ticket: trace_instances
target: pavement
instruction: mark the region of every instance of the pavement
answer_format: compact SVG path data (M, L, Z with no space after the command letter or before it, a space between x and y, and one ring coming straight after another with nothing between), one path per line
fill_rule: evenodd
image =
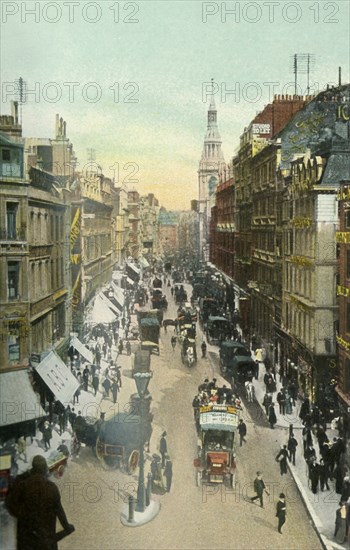
M288 468L294 480L303 499L316 530L324 547L328 550L349 548L349 541L341 545L333 540L336 510L338 506L340 495L335 492L335 481L329 479L329 485L330 489L323 492L319 489L317 494L313 494L309 485L306 463L303 454L303 446L302 433L303 425L299 417L299 413L302 402L298 399L291 415L284 415L280 414L276 396L282 385L277 379L277 388L274 394L274 399L277 422L274 429L276 437L281 445L287 444L289 435L289 428L292 423L294 435L298 442L296 454L296 462L295 466L288 461ZM266 418L265 410L262 403L265 392L265 388L263 380L266 370L264 364L260 362L259 375L258 380L253 381L255 392L255 398L261 407L261 415ZM327 434L330 441L339 434L327 424ZM313 442L316 453L317 460L319 460L317 439L313 436ZM253 359L255 354L252 352Z

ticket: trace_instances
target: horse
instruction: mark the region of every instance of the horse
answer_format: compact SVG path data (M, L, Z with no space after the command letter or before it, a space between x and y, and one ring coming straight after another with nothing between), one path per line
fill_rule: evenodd
M176 326L176 324L175 320L171 319L164 319L162 325L166 333L167 331L167 327L170 326Z

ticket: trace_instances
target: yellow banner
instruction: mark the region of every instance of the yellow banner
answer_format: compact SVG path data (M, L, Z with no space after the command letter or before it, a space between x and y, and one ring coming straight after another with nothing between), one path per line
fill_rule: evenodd
M70 236L70 247L72 251L74 245L80 234L80 232L81 210L79 206L76 211L71 225Z

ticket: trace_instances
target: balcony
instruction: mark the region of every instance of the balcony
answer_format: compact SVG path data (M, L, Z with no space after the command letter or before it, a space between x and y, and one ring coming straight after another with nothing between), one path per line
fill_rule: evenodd
M27 240L26 233L27 230L26 227L21 227L21 228L13 230L4 229L0 229L0 240L3 241L7 241L11 242L18 241L22 241L22 242Z

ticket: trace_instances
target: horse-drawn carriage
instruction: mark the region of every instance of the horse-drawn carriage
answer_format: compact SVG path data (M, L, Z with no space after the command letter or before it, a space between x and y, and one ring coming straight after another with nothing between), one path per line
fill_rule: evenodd
M176 285L175 286L174 292L175 296L175 303L179 304L182 303L187 302L187 293L185 290L183 285L181 284L180 286Z
M229 340L222 343L220 349L220 368L223 375L228 376L233 384L243 384L254 377L256 369L256 365L251 356L251 354L244 344L236 341Z
M166 310L168 306L168 302L165 295L164 295L160 289L155 289L154 291L153 289L152 299L151 297L152 307L155 309L161 309Z
M226 318L222 316L212 316L210 315L207 320L207 325L206 334L208 343L221 342L225 340L231 336L232 328L231 322Z
M195 364L197 360L196 345L195 339L186 336L180 340L181 346L181 357L182 363L190 368Z

